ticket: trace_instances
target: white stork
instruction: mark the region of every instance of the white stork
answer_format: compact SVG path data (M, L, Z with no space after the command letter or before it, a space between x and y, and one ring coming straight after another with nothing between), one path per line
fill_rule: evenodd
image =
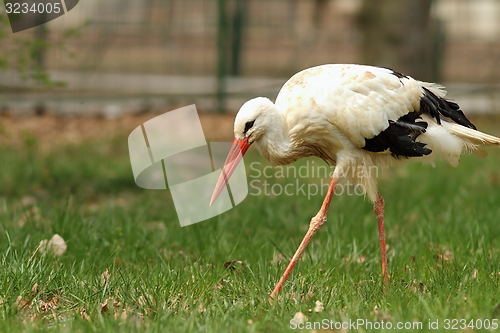
M387 267L384 222L384 200L378 192L375 176L370 172L349 172L361 168L368 171L378 167L383 168L401 163L410 158L431 163L437 156L454 166L458 165L461 153L475 152L484 157L485 153L479 145L500 145L500 139L477 130L455 103L444 98L445 90L437 84L422 82L389 69L362 65L332 64L310 68L297 73L284 84L274 103L267 98L260 97L249 100L240 108L234 123L234 141L211 199L211 204L215 201L250 145L254 144L262 156L274 165L286 165L303 157L317 156L335 168L329 188L320 210L311 220L309 229L283 275L272 292L271 298L280 292L286 280L314 235L325 222L330 202L339 179L349 177L352 184L359 184L373 204L378 223L382 265L382 278L385 286L389 278Z

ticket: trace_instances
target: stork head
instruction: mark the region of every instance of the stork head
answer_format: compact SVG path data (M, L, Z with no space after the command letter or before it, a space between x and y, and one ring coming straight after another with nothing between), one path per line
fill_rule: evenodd
M267 130L273 123L273 112L276 108L274 104L267 98L259 97L250 100L243 104L236 116L234 126L234 134L235 138L232 145L213 193L210 203L211 206L218 197L244 155L252 143L257 142L263 137Z
M259 97L250 100L243 104L236 116L234 126L234 132L235 140L243 140L247 137L250 144L260 139L265 134L268 127L271 123L271 112L275 109L275 105L267 98L263 97Z

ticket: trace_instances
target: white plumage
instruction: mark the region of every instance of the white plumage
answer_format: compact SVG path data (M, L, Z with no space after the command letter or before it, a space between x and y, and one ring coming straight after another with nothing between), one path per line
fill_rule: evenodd
M311 227L284 275L271 295L275 295L281 288L291 270L314 234L325 221L329 203L338 180L347 177L355 184L360 184L374 204L374 208L379 224L384 282L389 278L385 264L385 237L383 223L384 202L377 190L376 179L370 171L377 167L386 167L400 163L410 158L431 164L437 157L447 161L454 166L458 165L461 154L475 151L484 156L479 145L500 145L500 139L477 131L455 103L445 99L445 90L437 84L419 81L390 69L359 65L336 64L313 67L297 73L286 82L279 93L275 103L266 98L260 97L250 100L243 105L236 116L234 127L235 141L213 195L212 202L216 199L239 161L237 145L241 150L240 158L252 143L267 160L274 165L282 165L291 163L302 157L316 156L324 160L335 168L331 187L320 212L311 220ZM350 172L361 168L367 172Z

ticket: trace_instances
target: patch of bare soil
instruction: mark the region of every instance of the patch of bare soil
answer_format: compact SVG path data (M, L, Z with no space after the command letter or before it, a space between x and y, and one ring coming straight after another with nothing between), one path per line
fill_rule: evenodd
M35 142L38 149L47 150L66 145L76 145L86 142L94 142L110 140L117 137L127 137L131 131L146 121L154 118L158 114L145 114L141 115L128 115L115 119L108 119L93 117L63 117L51 115L25 117L7 116L0 117L0 144L22 148L30 145L30 142ZM232 141L234 114L200 114L200 118L207 141Z

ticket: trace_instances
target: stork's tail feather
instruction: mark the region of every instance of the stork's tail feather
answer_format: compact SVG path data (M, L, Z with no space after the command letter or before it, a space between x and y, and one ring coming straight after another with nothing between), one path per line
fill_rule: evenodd
M469 153L473 153L480 157L487 157L487 152L479 146L500 146L500 138L491 135L469 128L456 124L449 124L448 128L449 132L461 139L463 146L463 151Z
M448 129L451 133L468 142L474 145L496 146L500 145L500 138L469 128L456 124L449 124Z

